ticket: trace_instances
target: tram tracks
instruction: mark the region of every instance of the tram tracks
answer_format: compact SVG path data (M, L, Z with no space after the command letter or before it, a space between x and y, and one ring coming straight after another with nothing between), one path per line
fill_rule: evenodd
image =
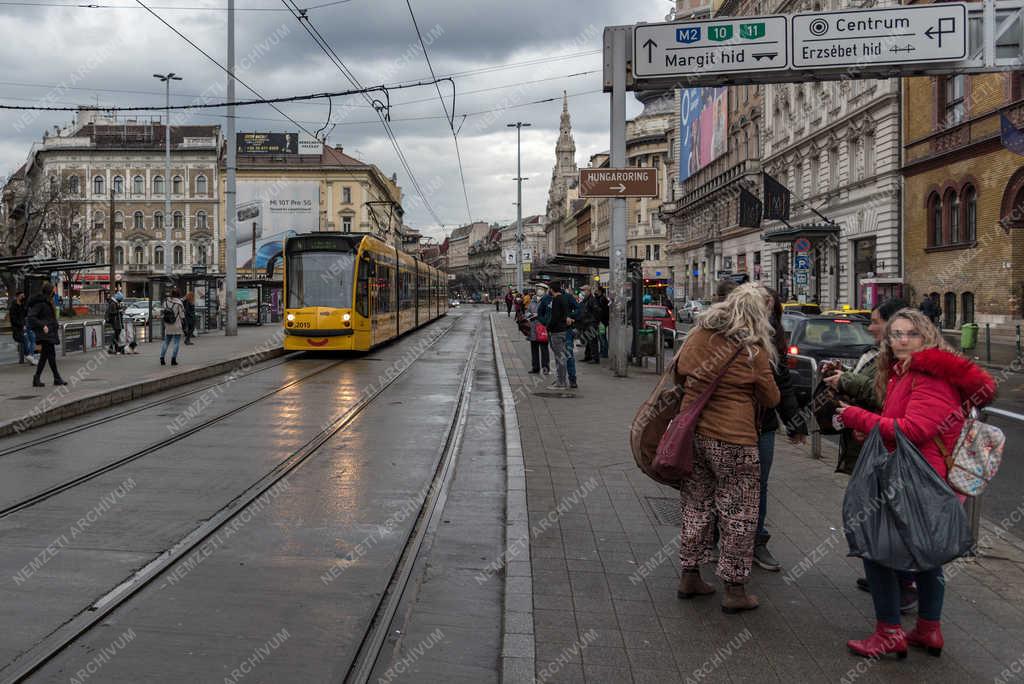
M258 480L228 502L195 528L117 586L96 600L26 651L0 671L1 682L20 682L52 660L135 594L165 573L234 519L312 456L326 443L355 420L368 407L411 368L417 360L453 329L454 322L442 330L402 368L377 384L366 394ZM414 536L419 535L414 551L418 551L425 530L418 532L428 505L434 510L440 500L443 507L442 493L432 486L425 500L414 528ZM475 363L476 340L473 353L466 366L453 425L465 420L464 407L466 384L473 377L469 370ZM453 433L450 429L445 445L445 451L434 477L450 477L450 468L454 452L449 453ZM403 578L392 576L391 587L400 579L403 590L412 566L411 561ZM124 458L103 468L104 473L124 463ZM393 615L393 608L389 618L382 620L384 635ZM300 382L329 368L324 368L294 382ZM0 518L15 511L0 509ZM76 478L66 489L85 480ZM403 559L409 554L411 546L407 543ZM101 472L92 472L87 479L98 476ZM400 592L393 605L397 608ZM412 552L411 560L415 561L416 553ZM23 502L19 508L32 504Z

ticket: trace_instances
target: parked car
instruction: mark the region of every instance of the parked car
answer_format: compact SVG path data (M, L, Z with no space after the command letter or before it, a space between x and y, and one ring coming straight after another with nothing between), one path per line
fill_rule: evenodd
M849 369L853 367L860 355L877 344L868 329L868 321L856 316L795 316L791 314L783 314L783 328L788 324L792 326L788 334L788 363L798 399L802 404L809 403L812 393L812 365L810 359L797 357L809 357L820 367L824 361L837 360Z
M711 305L711 301L701 300L688 300L679 310L678 317L681 322L694 322L697 316Z
M644 305L643 310L643 321L645 325L649 322L654 322L659 323L664 330L669 330L674 331L664 335L664 345L669 348L673 348L675 336L673 332L676 330L674 317L671 308L661 305Z
M144 325L148 323L149 317L149 300L137 300L128 304L123 313L124 318L130 318L135 324Z
M458 307L460 304L460 300L456 298L454 298L450 300L450 307Z
M822 312L822 315L829 316L852 316L870 320L871 314L871 309L861 309L853 308L849 305L843 305L840 309L830 310Z

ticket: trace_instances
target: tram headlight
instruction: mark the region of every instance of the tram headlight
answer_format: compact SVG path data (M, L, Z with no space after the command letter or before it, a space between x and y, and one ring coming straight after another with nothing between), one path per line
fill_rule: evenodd
M342 320L345 322L349 322L351 319L351 314L346 312L342 316Z
M291 322L295 320L295 315L291 313L288 313L286 317L287 321Z

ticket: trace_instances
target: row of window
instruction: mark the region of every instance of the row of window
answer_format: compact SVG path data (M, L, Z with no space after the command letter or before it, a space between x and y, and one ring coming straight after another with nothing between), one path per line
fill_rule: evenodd
M954 329L965 323L973 323L975 316L975 295L971 292L963 292L958 296L953 292L946 292L940 299L939 292L932 292L928 296L938 304L941 300L942 320L942 327L946 329ZM957 314L958 298L960 305L960 319Z
M92 181L92 194L97 195L106 195L106 178L102 175L95 175ZM67 177L66 191L73 196L81 194L80 178L76 175ZM132 178L131 195L145 195L145 180L143 176L137 175ZM195 178L196 195L207 195L209 190L208 178L204 175L200 175ZM155 175L152 180L152 194L165 194L165 180L163 175ZM184 191L184 177L177 175L171 179L171 188L172 194L182 195ZM125 180L123 176L115 175L112 180L112 189L116 195L123 195L125 191ZM49 178L51 192L56 192L60 183L55 175Z
M950 187L941 196L937 191L931 194L928 201L928 247L935 247L956 245L973 243L976 239L977 213L977 193L973 185L967 184L958 192Z
M192 263L199 264L207 264L207 246L198 244L195 248L195 257ZM146 249L140 245L136 245L133 250L133 264L146 264ZM173 248L173 265L179 266L184 264L184 251L182 246L178 245ZM162 246L154 246L153 251L153 264L159 266L164 265L164 251ZM121 246L116 246L114 253L115 264L120 266L125 264L125 249ZM105 247L99 246L94 249L94 261L99 264L105 263Z
M209 230L209 220L208 215L204 210L196 213L193 225L193 230ZM132 224L134 230L145 230L145 217L142 211L136 211L132 216ZM177 210L172 217L172 228L179 230L184 229L184 214ZM158 231L164 229L164 216L162 212L156 211L153 216L153 228ZM93 216L93 224L94 230L102 231L105 227L103 214L97 211ZM114 230L124 230L124 218L122 212L114 212Z
M798 161L792 170L785 170L780 173L780 182L790 187L796 196L813 196L822 191L834 191L840 187L840 147L836 145L829 148L826 153L827 175L823 177L821 165L823 155L812 153L806 161ZM875 172L875 164L876 144L874 134L869 132L847 141L847 174L846 183L850 184L871 177ZM805 190L805 169L807 174L808 183Z

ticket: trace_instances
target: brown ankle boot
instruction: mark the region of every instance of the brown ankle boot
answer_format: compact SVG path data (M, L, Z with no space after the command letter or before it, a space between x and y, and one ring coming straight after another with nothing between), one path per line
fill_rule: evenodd
M691 569L684 569L680 578L677 593L677 597L681 599L690 599L696 596L713 594L715 592L715 588L701 579L699 567Z
M757 597L746 593L744 584L732 583L725 583L725 594L722 604L722 611L728 614L733 614L745 611L756 609L759 604Z

